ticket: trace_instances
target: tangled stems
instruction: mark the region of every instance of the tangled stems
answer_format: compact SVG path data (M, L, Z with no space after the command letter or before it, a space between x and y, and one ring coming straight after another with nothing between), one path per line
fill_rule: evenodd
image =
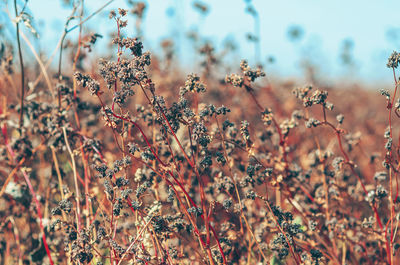
M201 200L203 211L206 215L206 216L204 220L205 221L207 237L207 249L209 252L210 238L210 232L209 234L210 226L209 215L207 214L207 210L205 204L204 182L197 169L195 160L195 156L193 156L193 161L189 158L186 152L182 146L165 114L158 101L155 101L163 117L166 122L168 127L176 141L179 146L179 147L185 158L191 167L193 169L194 169L196 175L199 181L199 185ZM139 84L143 92L146 96L146 97L149 101L149 98L140 81ZM192 138L190 132L190 127L188 127L189 129L189 139L190 139ZM155 99L155 95L154 91L151 91L153 95ZM191 139L190 141L191 145L192 148L192 144ZM210 260L212 260L211 257ZM149 103L150 105L150 100ZM225 257L224 260L225 262Z
M321 125L325 125L329 127L333 130L334 130L339 146L339 148L345 159L344 163L348 165L349 165L352 174L356 176L366 196L367 194L368 196L368 192L364 184L361 179L360 175L355 171L354 163L350 160L348 155L344 149L342 143L341 134L343 130L336 128L333 124L328 121L327 120L325 107L322 104L322 108L324 120L322 121ZM382 232L384 231L385 235L386 245L386 249L388 261L389 264L392 264L391 252L391 245L390 241L392 240L387 238L387 227L385 230L384 228L380 217L377 209L373 202L372 204L371 202L371 206L374 212L379 227ZM391 222L391 220L388 221Z
M45 248L46 253L49 259L50 264L53 265L54 263L51 256L51 252L49 247L47 241L45 230L43 223L42 213L40 204L37 198L35 190L34 190L29 176L26 172L24 168L20 168L24 162L26 158L22 158L18 165L16 166L14 170L13 169L14 174L10 174L10 176L14 175L19 167L22 173L34 200L36 206L36 210L39 220L39 224L42 235L42 238L43 244ZM8 138L7 135L7 131L4 126L2 132L2 133L6 143ZM14 152L10 146L10 154L14 160ZM3 187L4 189L7 185L7 183L5 183ZM3 112L1 107L0 109L0 114ZM10 179L12 178L7 178ZM2 191L3 193L3 188Z
M201 201L203 213L207 215L203 218L206 226L206 242L207 251L211 252L209 247L210 243L210 235L209 230L212 229L215 237L216 234L210 224L209 217L205 204L204 182L197 169L195 161L195 156L193 156L193 161L189 158L186 152L182 146L165 114L158 101L155 101L163 117L166 122L168 127L179 147L186 160L194 171L199 181L199 185ZM151 104L150 100L141 82L138 82L142 90L150 104ZM225 264L226 262L225 257L221 248L220 249L221 253ZM153 96L155 99L155 91L151 90ZM189 126L189 131L189 139L191 140L190 128ZM190 141L192 148L192 142ZM194 207L198 207L195 205L194 203ZM216 239L219 243L219 241L216 237ZM212 259L210 256L210 262ZM152 80L147 80L150 82ZM211 255L211 253L208 254Z
M339 146L339 148L345 159L345 164L349 165L350 168L352 172L357 178L365 194L368 195L368 193L364 184L361 179L360 175L355 171L354 163L350 160L348 155L344 149L342 143L341 136L341 132L342 134L343 130L336 128L333 124L328 121L327 121L325 108L326 107L322 106L323 116L324 114L324 119L321 124L324 125L328 126L333 129L336 135ZM383 227L381 219L379 216L376 206L372 203L372 207L378 222L379 227L383 232Z
M225 158L227 161L231 179L234 184L235 188L236 195L240 206L240 209L241 215L251 235L256 243L259 250L259 251L265 260L267 260L264 253L263 252L259 243L255 237L253 232L248 222L246 217L243 212L242 206L242 202L240 196L237 186L236 180L234 179L229 157L226 150L225 143L225 138L221 130L221 128L217 117L215 114L215 118L218 129L220 133L223 149L224 154ZM242 221L241 223L241 231L242 229Z
M168 169L168 165L163 162L159 157L152 146L142 129L137 123L130 119L116 114L112 111L106 111L105 106L99 94L97 92L96 94L102 106L103 112L104 110L109 120L109 114L114 117L127 122L131 124L137 128L140 132L147 145L157 161L165 168L167 169L166 172L170 175L177 184L184 194L189 201L192 206L198 208L197 205L187 192L183 186L176 178L173 174L172 171ZM210 223L209 227L215 238L221 255L225 264L227 264L225 255L220 244L218 236L215 230ZM210 250L209 245L206 244L201 237L200 233L195 225L195 231L198 236L202 246L206 248L208 252L209 258L212 259ZM163 174L161 175L170 187L172 187L178 198L179 198L178 194L171 182L166 179ZM202 212L200 216L206 224L208 218L203 215L208 213ZM156 173L158 172L147 164L147 165L151 169ZM190 216L186 209L185 210L187 216ZM124 152L121 147L118 148L123 152ZM112 128L113 132L115 130ZM115 140L117 140L115 135Z
M393 152L392 147L389 151L388 165L390 165L389 170L389 188L390 210L390 219L386 226L385 233L385 237L387 240L387 227L390 222L390 239L387 243L389 251L388 254L388 258L391 265L393 258L393 251L391 251L392 246L393 234L394 207L394 201L396 201L398 196L398 187L397 172L395 169L396 179L396 195L393 201L393 173L392 166L393 156ZM393 136L392 123L392 112L394 104L394 101L396 97L398 86L398 82L396 76L395 68L396 67L392 66L393 76L395 84L394 94L393 95L392 100L388 99L388 103L387 108L388 108L388 112L389 134L391 140Z
M363 190L366 195L368 194L367 190L358 173L355 171L354 164L350 159L343 147L342 142L341 136L342 130L337 128L331 123L327 120L325 107L322 103L323 120L320 125L325 125L329 127L334 130L338 142L339 148L345 159L344 163L349 165L352 174L356 176ZM272 122L274 126L278 133L280 140L279 144L283 150L282 156L285 163L285 170L287 173L288 167L287 154L285 148L285 139L277 122L273 116L272 118ZM264 109L258 101L254 94L254 90L249 84L245 84L246 91L248 92L253 100L260 111L263 111ZM384 228L376 206L372 202L371 206L373 210L378 223L379 228L383 233ZM385 236L386 242L386 250L388 258L388 263L391 264L391 244L389 239ZM393 222L392 217L388 222ZM390 107L394 103L389 103ZM385 235L387 234L387 228L385 231Z
M272 117L272 121L277 132L278 132L279 138L279 144L282 148L282 152L283 160L285 163L285 169L287 172L288 168L288 162L286 148L286 143L284 135L283 135L278 123L274 117ZM254 91L252 87L248 84L245 85L246 90L250 95L253 100L260 111L262 112L265 110L261 105L254 94Z

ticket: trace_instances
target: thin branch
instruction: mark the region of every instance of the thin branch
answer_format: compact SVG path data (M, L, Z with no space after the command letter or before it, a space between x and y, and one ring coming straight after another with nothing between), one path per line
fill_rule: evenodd
M19 127L21 131L21 129L23 125L23 116L24 104L24 100L25 88L24 90L25 84L25 79L24 66L22 52L20 40L19 23L18 19L15 23L16 23L16 30L17 42L19 58L20 63L21 79L21 89L20 102L20 106ZM16 0L14 0L14 5L16 19L19 16L17 6Z
M80 218L80 193L78 184L76 168L74 154L69 144L65 126L64 128L63 126L63 132L66 145L68 151L70 155L72 163L72 167L74 176L75 190L75 196L77 207L77 211L76 218L77 220L78 230L79 232L81 227Z

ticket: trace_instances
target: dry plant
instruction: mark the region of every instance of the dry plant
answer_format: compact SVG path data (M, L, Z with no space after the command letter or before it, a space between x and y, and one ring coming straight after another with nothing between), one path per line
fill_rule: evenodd
M329 264L398 264L399 235L399 135L400 101L397 93L399 82L396 71L400 61L400 54L393 52L386 65L394 74L394 92L380 91L384 98L376 97L377 92L348 87L318 88L311 86L296 87L294 82L265 82L266 73L260 67L252 68L244 59L234 74L220 75L224 53L218 54L209 43L198 50L202 60L202 74L187 73L174 66L173 42L163 41L167 56L163 59L146 51L140 38L126 36L128 10L111 11L109 17L116 30L108 60L97 58L98 64L88 69L82 64L100 34L85 34L84 23L105 8L111 0L90 16L84 17L84 1L74 1L72 11L56 51L59 55L57 69L52 70L49 66L54 57L44 60L33 47L20 28L21 20L32 29L29 15L14 2L15 16L11 17L15 26L15 42L5 40L1 47L0 104L0 264ZM130 1L138 35L142 37L141 23L146 7L145 3ZM79 28L79 42L67 45L68 33ZM259 35L258 14L252 5L247 10L256 19L256 30ZM26 51L21 47L29 47L36 61L24 59ZM195 7L206 13L206 6L196 2ZM68 24L75 18L79 19L75 27ZM260 48L256 42L256 57Z

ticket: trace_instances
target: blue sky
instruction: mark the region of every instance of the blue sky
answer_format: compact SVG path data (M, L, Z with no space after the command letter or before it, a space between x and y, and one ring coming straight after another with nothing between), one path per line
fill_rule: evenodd
M333 0L329 1L319 0L288 0L284 1L255 0L251 2L259 13L261 37L261 61L266 63L268 55L275 57L275 63L267 65L267 70L272 74L284 76L302 76L302 71L300 62L306 52L310 59L318 65L318 69L328 78L342 77L375 81L391 79L391 72L386 67L386 59L392 51L400 49L400 38L396 42L388 36L388 32L395 32L400 37L400 22L398 11L400 7L400 1L387 1ZM238 60L245 58L254 63L254 45L246 40L246 33L253 30L253 19L245 10L246 2L242 0L202 0L211 10L205 18L194 10L191 0L148 0L146 14L143 26L145 34L145 49L158 50L160 39L172 36L179 45L179 52L183 64L190 65L194 57L188 41L185 40L185 33L194 28L218 47L222 46L223 41L228 38L236 40L240 48L234 55ZM40 44L52 50L62 32L64 22L70 11L61 5L61 1L51 0L30 0L27 4L34 16L35 23L41 35ZM103 33L113 31L116 27L107 17L109 10L128 6L124 0L116 0L87 24L86 29ZM344 40L350 40L353 44L351 51L354 61L353 67L342 67L339 57ZM301 27L304 32L303 38L294 43L289 41L287 31L294 25ZM108 1L86 0L86 16ZM98 53L107 48L107 40L101 40L97 45ZM133 27L134 19L129 17L128 25ZM133 30L129 30L127 35L134 34Z

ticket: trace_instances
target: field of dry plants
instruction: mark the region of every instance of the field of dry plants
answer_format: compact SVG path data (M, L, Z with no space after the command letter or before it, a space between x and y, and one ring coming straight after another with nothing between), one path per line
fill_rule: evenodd
M115 31L106 56L94 59L91 51L100 35L84 29L88 16L81 16L83 1L76 1L54 56L38 51L27 36L27 27L34 33L31 18L17 1L8 1L10 21L14 26L15 39L0 38L0 264L247 264L392 264L400 264L399 197L400 151L400 102L397 90L400 54L393 52L384 68L393 73L393 85L385 90L366 90L354 85L333 87L321 86L316 82L305 85L294 80L271 80L261 65L252 65L243 60L228 68L222 64L224 52L218 52L208 43L197 42L199 65L197 74L183 71L174 57L173 40L163 41L161 54L149 53L139 37L125 34L126 27L133 25L139 28L145 4L131 1L130 10L120 9L112 11L104 21L115 25ZM73 42L68 38L70 31L79 32L79 39Z

